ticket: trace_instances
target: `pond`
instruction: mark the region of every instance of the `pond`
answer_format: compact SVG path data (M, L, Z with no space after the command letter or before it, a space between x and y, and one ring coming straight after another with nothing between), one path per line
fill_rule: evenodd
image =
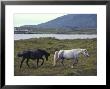
M14 34L14 40L27 39L34 38L47 37L55 37L57 39L90 39L97 38L97 35L95 34Z

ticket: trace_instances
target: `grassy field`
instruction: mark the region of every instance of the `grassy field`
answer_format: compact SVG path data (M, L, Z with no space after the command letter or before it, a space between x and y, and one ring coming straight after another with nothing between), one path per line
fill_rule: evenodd
M21 40L15 41L14 46L15 50L14 51L14 75L17 76L96 76L97 74L97 39L89 39L81 40L83 39L71 40L60 40L53 38L42 38L36 39L38 38L32 38L34 39ZM64 62L65 66L62 66L60 62L55 66L57 67L53 67L53 57L55 50L66 49L70 49L74 48L86 48L88 50L90 57L86 58L82 55L81 54L79 58L79 62L76 66L75 65L73 69L69 67L72 65L72 60L65 60ZM20 68L21 59L23 58L18 58L17 55L18 52L22 52L24 50L34 50L36 49L39 48L47 50L51 54L48 61L45 60L44 63L44 65L38 68L36 68L36 60L30 60L29 62L30 68L26 65L26 61L25 60L21 69Z

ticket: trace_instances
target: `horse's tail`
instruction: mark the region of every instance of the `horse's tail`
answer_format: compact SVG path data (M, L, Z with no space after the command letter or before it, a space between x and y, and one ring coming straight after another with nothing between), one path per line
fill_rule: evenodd
M58 58L58 52L60 51L56 51L54 55L53 67L54 66L56 65L56 61Z
M19 57L23 57L23 54L19 53L16 55Z
M58 59L62 59L63 57L64 50L60 50L58 55Z

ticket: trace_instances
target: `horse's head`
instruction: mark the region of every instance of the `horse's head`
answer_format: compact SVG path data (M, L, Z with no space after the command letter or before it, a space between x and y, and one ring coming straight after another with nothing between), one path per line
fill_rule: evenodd
M87 49L82 49L82 54L87 57L89 57L89 53L88 53Z
M46 57L46 61L48 61L48 58L50 55L51 54L47 52L45 56Z

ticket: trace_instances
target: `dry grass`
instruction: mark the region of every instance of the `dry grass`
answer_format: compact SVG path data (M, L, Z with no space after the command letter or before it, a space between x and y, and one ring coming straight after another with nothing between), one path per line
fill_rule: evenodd
M38 38L40 39L35 38L33 39L23 40L15 41L15 46L14 67L14 72L15 76L96 76L97 74L97 44L97 40L95 39L87 39L83 40L79 39L75 40L59 40L52 38ZM56 67L53 67L53 57L55 50L64 49L71 49L74 48L85 48L89 51L90 57L88 58L86 58L82 55L80 55L79 61L78 65L74 66L74 67L72 70L70 67L72 64L71 60L65 60L64 64L66 65L64 66L62 66L60 62L58 63ZM21 69L20 70L20 66L21 58L19 58L16 56L18 52L20 52L24 50L34 50L38 48L44 49L46 50L51 53L51 54L48 61L45 60L44 65L38 68L36 68L36 61L30 60L29 63L30 67L29 69L25 62L24 63Z

